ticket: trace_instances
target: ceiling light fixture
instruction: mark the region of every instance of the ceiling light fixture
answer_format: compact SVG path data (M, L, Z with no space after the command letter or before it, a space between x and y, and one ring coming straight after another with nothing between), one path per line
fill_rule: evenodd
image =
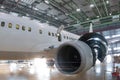
M57 19L59 18L55 17L56 20L59 20Z
M46 21L46 23L49 23L49 21Z
M89 18L86 19L89 20Z
M48 0L44 0L45 3L48 4L49 4L49 1Z
M96 17L99 18L99 16Z
M91 4L90 7L93 8L94 6L94 4Z
M106 1L107 4L109 4L109 1Z
M110 12L109 15L112 15Z
M32 8L35 10L40 10L38 8L34 7Z
M1 9L4 9L6 7L2 6L1 5Z
M26 16L29 16L29 14L26 14Z
M70 14L66 13L64 14L67 16Z
M78 12L80 12L81 11L79 7L78 9L75 10Z

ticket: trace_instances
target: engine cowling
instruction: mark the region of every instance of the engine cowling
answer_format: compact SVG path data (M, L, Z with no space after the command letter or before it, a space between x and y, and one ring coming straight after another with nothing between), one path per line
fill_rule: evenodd
M97 59L101 61L102 63L106 55L108 48L107 50L108 44L105 38L101 35L97 33L87 33L85 34L82 36L81 36L79 40L85 42L87 44L88 44L92 51L93 57L93 64L94 62L93 66L95 64L96 60Z
M81 72L87 71L88 70L95 64L96 58L97 56L102 62L102 58L103 60L107 51L106 49L107 43L104 37L96 33L93 33L94 35L91 35L91 33L89 34L87 34L87 35L91 36L89 38L85 37L86 35L86 34L84 35L78 40L77 41L73 41L67 42L61 45L60 46L57 51L56 57L55 60L56 67L57 67L59 71L65 74L75 74ZM99 35L99 38L98 36L94 36L97 35ZM100 53L101 51L101 55Z
M76 41L72 42L68 42L61 45L58 50L56 58L56 66L60 72L67 74L74 74L76 73L85 71L91 68L93 64L93 60L92 62L93 59L92 52L89 46L85 43L81 41Z

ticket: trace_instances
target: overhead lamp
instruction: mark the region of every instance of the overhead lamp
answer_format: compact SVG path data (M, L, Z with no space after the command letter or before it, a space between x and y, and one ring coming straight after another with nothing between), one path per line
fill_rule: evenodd
M48 4L49 4L49 1L48 0L44 0L45 3Z
M112 15L110 12L109 15Z
M94 6L94 4L90 4L90 7L93 8Z
M109 4L109 1L106 1L107 4Z
M78 12L80 12L80 8L79 8L75 10Z
M55 17L56 20L59 20L57 19L59 18Z
M46 21L46 23L49 23L49 21Z
M70 14L66 13L64 14L67 16Z
M70 24L67 24L67 26L70 26Z
M1 9L4 9L6 7L2 6L1 5Z
M99 18L99 16L96 17Z
M85 19L88 20L89 20L89 18Z
M29 16L29 14L26 14L26 16Z
M35 10L40 10L38 8L34 7L32 8Z

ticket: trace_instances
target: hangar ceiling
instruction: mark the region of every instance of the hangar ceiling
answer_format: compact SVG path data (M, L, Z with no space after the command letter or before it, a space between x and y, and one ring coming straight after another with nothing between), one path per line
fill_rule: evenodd
M65 30L67 30L74 33L80 33L84 32L89 29L88 28L91 22L93 23L95 29L100 28L101 28L103 31L105 26L108 29L109 29L109 25L107 24L113 25L119 22L120 16L119 18L120 12L120 0L0 0L0 4L1 8L0 10L5 10L8 12L15 12L19 13L20 16L27 16L32 18L30 19L34 19L34 18L39 20L42 22L46 22L50 24L50 25L54 25L57 27L59 27L61 25L65 25ZM103 28L100 27L104 26ZM115 28L117 27L112 27Z
M25 16L30 17L31 21L32 19L36 19L43 23L48 23L49 25L53 25L57 27L64 25L65 26L64 29L73 33L80 34L88 32L89 27L90 23L93 23L93 27L95 32L99 32L105 36L108 41L110 45L109 49L109 53L120 53L120 29L117 28L120 28L120 0L0 0L0 11L8 13L12 13L13 12L18 13L18 16Z

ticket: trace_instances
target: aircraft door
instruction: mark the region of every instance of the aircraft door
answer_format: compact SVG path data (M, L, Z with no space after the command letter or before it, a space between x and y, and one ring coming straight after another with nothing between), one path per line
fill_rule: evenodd
M58 35L58 41L62 42L60 41L62 41L62 37L60 33Z

